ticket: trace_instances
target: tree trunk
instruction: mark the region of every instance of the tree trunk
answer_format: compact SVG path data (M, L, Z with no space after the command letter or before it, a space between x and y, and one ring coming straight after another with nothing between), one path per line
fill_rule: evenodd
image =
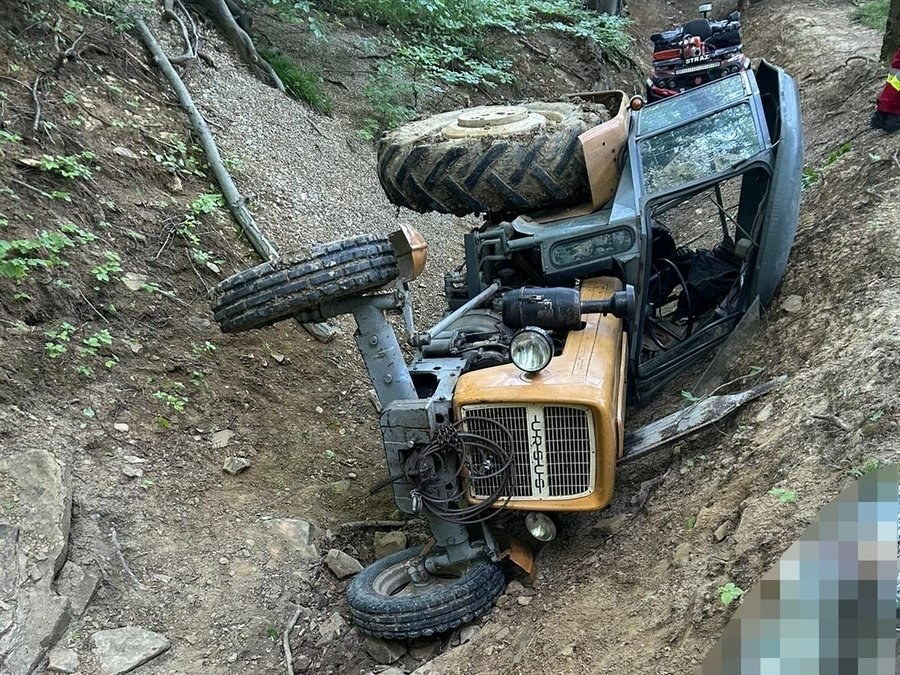
M880 56L882 61L890 61L900 47L900 0L891 0L884 38Z
M237 22L226 0L195 0L196 4L204 8L212 19L224 34L228 41L238 52L241 57L254 71L257 76L273 85L281 91L284 91L284 86L280 79L268 62L259 55L249 34ZM234 2L230 2L233 7L237 6Z

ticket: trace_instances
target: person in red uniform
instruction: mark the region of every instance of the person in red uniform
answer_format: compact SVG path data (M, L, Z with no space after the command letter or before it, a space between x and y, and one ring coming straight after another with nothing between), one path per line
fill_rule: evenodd
M877 100L876 109L871 118L871 127L875 129L881 129L889 133L897 132L900 128L900 49L898 49L892 60L886 83Z

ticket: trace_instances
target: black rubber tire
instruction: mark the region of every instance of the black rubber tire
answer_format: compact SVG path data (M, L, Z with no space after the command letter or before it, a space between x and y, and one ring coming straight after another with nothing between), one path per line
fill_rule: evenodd
M440 634L472 621L490 611L505 588L505 578L501 566L486 559L474 561L462 576L448 585L435 586L433 592L414 596L392 596L377 592L374 585L379 576L390 568L402 564L420 553L423 547L416 547L393 554L377 561L360 572L352 581L347 591L347 598L354 622L364 633L386 639L409 639Z
M362 293L385 285L398 277L397 259L387 237L372 235L361 235L356 237L315 246L309 254L289 254L273 262L266 262L238 273L220 282L210 293L214 317L223 333L232 333L258 329L314 309L324 302Z
M447 137L442 130L455 123L461 113L471 113L473 109L451 111L402 126L386 134L379 140L377 154L377 173L382 186L391 203L420 213L435 212L464 216L471 214L509 215L580 202L589 198L590 191L582 148L577 136L609 118L576 103L553 103L539 102L517 106L528 110L530 115L544 115L545 125L522 133L510 126L506 132L500 125L480 137Z

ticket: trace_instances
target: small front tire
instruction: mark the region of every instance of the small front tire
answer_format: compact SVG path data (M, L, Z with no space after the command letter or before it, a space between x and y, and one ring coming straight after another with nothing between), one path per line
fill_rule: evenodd
M444 633L476 619L490 610L505 588L505 579L501 566L486 559L477 559L433 576L431 583L423 587L417 587L410 581L405 569L405 564L420 554L423 547L414 547L391 555L377 561L358 574L347 589L347 598L354 621L363 633L386 639L408 639Z

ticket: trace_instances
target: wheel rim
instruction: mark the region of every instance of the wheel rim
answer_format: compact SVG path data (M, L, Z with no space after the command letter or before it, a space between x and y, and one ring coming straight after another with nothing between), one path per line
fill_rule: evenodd
M523 106L495 106L482 106L461 111L451 123L443 127L442 133L445 138L452 139L491 136L509 136L531 132L547 125L552 118L542 112L532 110Z
M435 588L446 587L458 582L464 575L466 570L443 570L437 575L431 573L429 583L422 585L417 585L413 583L406 571L406 561L391 566L382 572L374 579L372 587L374 592L380 595L388 597L410 597L427 595L432 592Z
M474 110L464 112L458 116L457 122L459 126L469 128L493 127L516 123L525 120L528 116L528 110L520 107L508 107L504 106L493 109L487 108L477 108Z

